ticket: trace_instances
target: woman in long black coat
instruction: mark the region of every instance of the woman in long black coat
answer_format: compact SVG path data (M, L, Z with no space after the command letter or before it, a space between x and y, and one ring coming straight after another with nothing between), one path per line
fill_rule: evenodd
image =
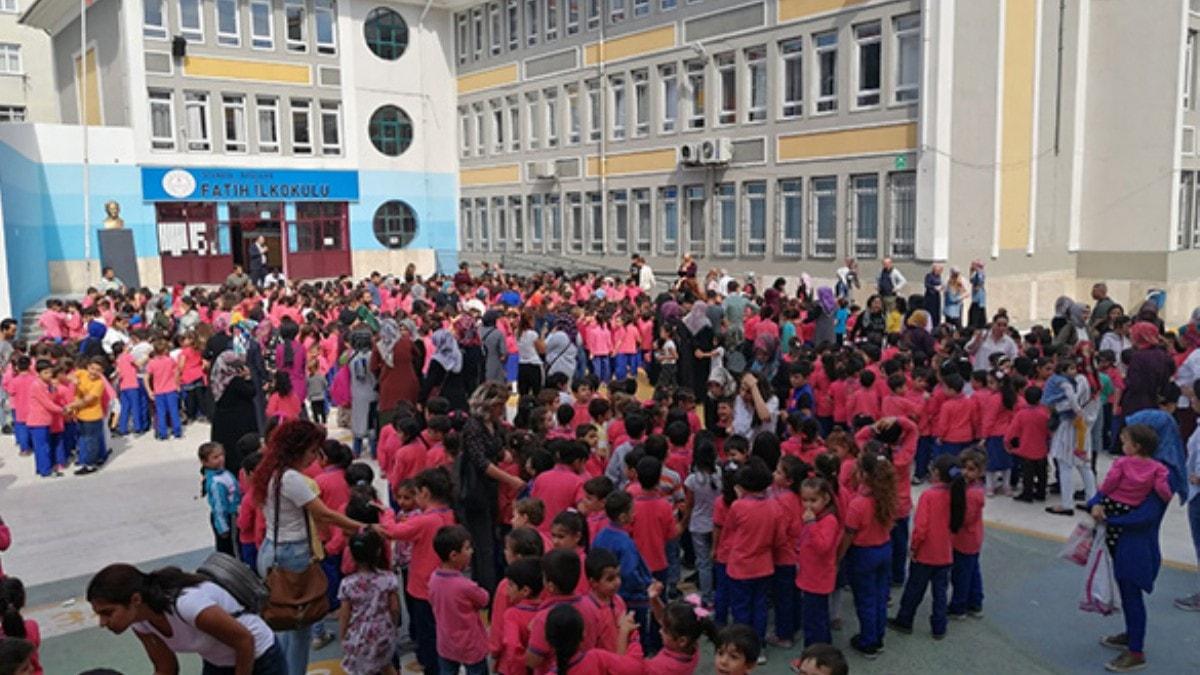
M220 352L214 365L210 384L215 403L210 434L210 440L221 444L225 451L227 468L236 473L240 469L243 458L238 448L238 441L248 433L259 433L258 423L254 414L255 398L258 391L254 385L244 359L230 350Z

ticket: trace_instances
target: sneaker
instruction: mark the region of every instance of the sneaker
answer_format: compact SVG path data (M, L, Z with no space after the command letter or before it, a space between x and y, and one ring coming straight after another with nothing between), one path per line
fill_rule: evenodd
M1113 660L1105 664L1106 670L1114 672L1129 672L1142 669L1146 667L1146 661L1144 655L1134 653L1130 651L1126 650Z
M968 618L966 613L948 613L947 617L952 620L959 620L957 621L965 620Z
M1179 609L1185 611L1200 611L1200 593L1197 593L1190 596L1182 597L1174 600L1174 606Z
M83 466L73 471L74 475L80 476L87 475L91 474L97 471L97 468L92 466Z
M762 666L767 664L767 658L764 652L759 654L755 665Z
M869 647L863 646L860 642L859 636L854 636L850 641L850 646L863 657L868 660L875 660L879 655L882 650L880 647Z
M911 625L905 625L899 622L897 618L893 617L888 619L888 627L897 632L907 635L912 635L913 630Z
M1126 633L1122 633L1104 637L1100 639L1100 644L1111 649L1123 650L1127 650L1128 646L1128 637Z
M939 634L935 633L933 635L932 633L932 638L936 641L940 641L945 639L947 633L943 633Z
M776 636L768 636L766 639L767 644L771 646L783 649L792 649L794 645L792 640L783 639Z
M975 608L968 608L968 614L971 618L978 619L982 619L984 615L983 609L980 606Z
M313 651L318 651L324 648L334 641L334 634L327 632L326 633L313 637L311 647Z

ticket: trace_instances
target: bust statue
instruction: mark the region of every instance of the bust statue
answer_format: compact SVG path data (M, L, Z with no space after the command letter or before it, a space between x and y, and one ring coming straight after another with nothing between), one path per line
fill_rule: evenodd
M103 229L122 229L124 224L123 220L120 216L120 206L118 202L114 201L108 201L105 205L106 218L103 222Z

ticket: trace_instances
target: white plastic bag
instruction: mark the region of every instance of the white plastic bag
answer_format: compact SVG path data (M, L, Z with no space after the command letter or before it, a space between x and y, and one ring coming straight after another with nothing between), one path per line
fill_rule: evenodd
M1059 557L1081 566L1086 566L1093 547L1095 528L1088 522L1080 521L1076 525L1063 548L1060 550Z
M1090 554L1087 560L1083 596L1079 604L1081 610L1107 616L1119 611L1119 598L1117 585L1114 574L1112 561L1105 539L1106 526L1101 524L1096 527Z

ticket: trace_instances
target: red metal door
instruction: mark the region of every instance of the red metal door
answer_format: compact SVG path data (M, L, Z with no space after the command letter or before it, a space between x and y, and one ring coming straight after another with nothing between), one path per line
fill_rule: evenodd
M222 283L231 270L233 262L230 252L222 246L221 227L216 221L216 203L172 202L156 204L156 218L163 284L169 286L181 281L186 284L205 283Z
M286 236L287 242L287 276L292 279L328 278L351 273L351 260L348 238L348 204L344 202L301 202L296 204L296 219L288 224Z

